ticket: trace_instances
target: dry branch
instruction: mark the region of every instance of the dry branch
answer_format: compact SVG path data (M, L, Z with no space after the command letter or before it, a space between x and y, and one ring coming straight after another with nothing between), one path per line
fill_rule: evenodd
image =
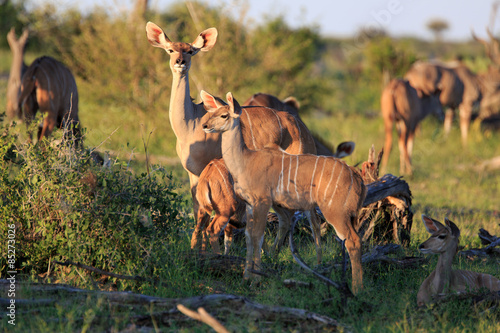
M229 331L217 320L207 312L202 307L198 308L197 312L191 310L181 304L177 304L177 309L184 314L189 317L202 322L208 325L212 328L219 333L229 333Z
M93 291L85 290L66 285L52 284L26 283L18 281L18 285L22 285L23 293L27 294L26 299L32 299L34 293L43 300L50 294L55 303L74 302L81 302L81 297L96 297L103 298L110 310L126 306L130 311L124 321L129 321L131 326L138 330L152 328L159 323L167 326L175 321L177 327L192 327L192 320L186 321L186 317L176 308L180 303L185 307L193 309L204 308L215 317L222 318L235 317L242 321L255 321L261 330L270 330L276 322L280 322L285 330L303 332L320 331L325 332L336 331L341 328L337 321L329 317L301 309L285 307L263 305L252 301L245 297L227 294L216 294L183 298L165 298L125 292ZM4 279L0 283L0 290L4 291L9 288L10 282ZM22 295L16 295L16 301L23 299ZM154 312L150 312L144 309L154 309ZM34 303L34 307L38 308L38 304ZM265 326L269 323L269 327Z

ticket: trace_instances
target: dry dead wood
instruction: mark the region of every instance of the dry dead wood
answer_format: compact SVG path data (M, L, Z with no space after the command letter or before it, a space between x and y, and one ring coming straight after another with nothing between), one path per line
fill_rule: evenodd
M19 290L23 290L23 294L16 295L16 302L25 299L34 300L33 295L44 301L48 296L54 303L65 304L69 302L80 303L82 298L95 297L103 299L111 311L125 307L130 311L123 320L129 321L131 326L137 330L154 328L158 324L169 327L175 322L176 328L183 327L189 328L193 326L193 321L180 312L178 308L179 303L186 308L196 309L203 308L222 325L231 331L231 322L225 322L225 318L234 317L242 321L255 321L261 331L270 331L277 321L287 330L301 332L321 331L329 332L338 330L342 328L337 321L329 317L301 309L285 307L263 305L255 302L245 297L228 294L215 294L183 298L165 298L126 292L92 291L81 289L66 285L56 284L27 283L18 281ZM10 282L2 278L0 282L0 290L5 291L9 288ZM38 311L39 304L35 302L27 310Z
M367 187L367 195L364 202L364 207L361 211L359 216L360 226L358 231L364 243L372 238L379 242L392 242L407 246L410 242L410 232L413 220L413 214L411 210L412 196L409 186L402 178L387 174L379 179L379 168L383 153L382 149L375 159L375 149L373 145L369 151L368 160L362 164L361 174Z
M486 229L480 228L478 235L483 245L487 245L486 247L479 249L472 249L464 251L460 251L459 254L463 256L470 257L488 257L494 255L500 255L500 250L495 247L500 246L500 238L496 236L490 234Z

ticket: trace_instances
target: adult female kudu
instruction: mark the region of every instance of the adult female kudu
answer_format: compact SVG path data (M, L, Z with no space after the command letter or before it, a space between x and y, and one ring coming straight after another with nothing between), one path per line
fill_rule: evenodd
M422 220L426 229L432 236L420 245L419 249L422 253L429 254L438 254L439 258L436 268L424 281L420 287L417 296L417 303L419 307L431 302L433 296L455 292L466 292L478 290L483 287L493 292L500 292L500 280L491 275L463 270L453 270L452 265L453 259L457 251L459 242L460 232L459 228L451 221L445 218L445 225L429 217L422 215Z
M251 272L254 267L260 267L262 243L267 220L267 213L272 206L276 210L286 208L296 210L311 210L318 206L326 219L335 229L339 238L344 239L351 261L352 268L353 292L358 293L362 287L361 242L356 230L358 212L361 207L366 194L366 188L359 173L339 159L333 157L310 155L291 155L276 149L250 150L243 140L242 129L245 125L241 122L242 108L229 92L226 97L229 105L225 105L208 93L201 91L201 97L209 113L202 127L206 133L221 132L223 158L235 182L235 191L247 204L247 251L244 278L259 278Z
M272 108L278 110L285 111L293 115L302 122L299 112L300 104L295 97L292 96L288 97L282 101L275 96L263 93L258 93L253 95L242 104L245 106L263 106ZM319 155L332 156L342 158L351 155L355 147L355 142L349 141L340 143L335 151L319 137L312 132L318 156Z
M147 38L152 46L164 49L170 56L170 66L173 77L169 111L170 122L177 139L176 147L178 155L184 168L188 172L195 216L200 208L196 198L196 192L199 176L211 160L222 157L220 134L216 133L207 134L202 130L201 119L206 113L202 103L196 104L191 100L189 82L189 72L192 57L201 51L208 51L215 45L218 33L214 27L202 31L193 43L171 42L161 28L152 22L148 22L146 26ZM290 153L296 154L303 153L316 153L313 139L306 127L293 116L285 112L279 112L268 108L258 107L249 107L244 110L242 120L245 125L244 138L248 145L254 149L269 147L281 148ZM197 244L201 230L197 226L192 238L192 244Z
M395 122L398 132L398 137L400 156L400 174L412 174L411 160L415 131L419 123L429 114L433 112L441 118L443 117L442 107L436 95L426 95L412 87L408 81L400 79L393 79L389 83L383 90L381 98L381 110L384 121L385 135L384 153L382 161L382 172L385 172L386 167L392 147L392 136L393 126Z
M48 137L55 127L63 124L72 127L74 137L78 143L81 137L78 127L79 122L78 113L78 93L75 80L68 68L58 61L48 56L38 57L28 68L24 63L24 50L29 34L26 29L20 38L16 39L13 27L6 36L13 55L13 59L7 89L7 114L11 117L24 117L28 126L38 110L47 114L39 131L38 140L44 137Z

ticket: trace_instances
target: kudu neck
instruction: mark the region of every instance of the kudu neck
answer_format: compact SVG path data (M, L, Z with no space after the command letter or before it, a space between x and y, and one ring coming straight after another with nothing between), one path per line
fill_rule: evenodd
M182 132L188 132L190 127L189 123L196 118L200 118L204 114L197 115L195 104L192 102L190 94L189 77L188 72L182 73L182 74L172 70L173 80L172 82L169 115L171 125L177 137L182 136Z
M436 273L434 278L437 282L438 292L442 292L446 291L445 289L449 288L451 283L452 269L453 258L454 258L456 251L456 246L439 255L438 262L436 266Z
M230 118L229 129L223 132L222 135L221 145L223 158L231 174L237 174L241 172L242 168L245 164L244 159L244 152L248 149L245 144L243 138L242 129L242 125L239 117L237 118Z

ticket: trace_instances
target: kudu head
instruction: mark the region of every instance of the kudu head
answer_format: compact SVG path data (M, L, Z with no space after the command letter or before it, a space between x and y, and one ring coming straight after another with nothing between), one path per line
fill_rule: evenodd
M200 33L193 43L175 42L171 42L167 36L159 26L149 21L146 26L147 37L150 44L155 47L163 48L170 56L170 68L174 73L185 74L188 72L191 64L191 57L198 53L200 51L209 51L216 43L218 33L216 28L210 28L205 30Z
M439 98L440 90L438 89L435 94L429 94L431 95L425 94L421 89L416 89L417 94L421 101L423 111L427 114L432 114L436 116L440 121L444 121L445 116L442 105Z
M200 95L207 113L202 120L202 124L203 130L207 133L220 132L224 132L232 128L236 122L239 122L239 118L241 114L242 110L238 102L233 97L232 93L228 92L226 96L227 104L220 99L202 90Z
M436 220L433 219L422 214L422 220L426 229L431 235L429 239L419 245L419 250L425 254L439 254L449 252L455 254L458 247L460 232L459 228L451 221L445 218L445 225Z

